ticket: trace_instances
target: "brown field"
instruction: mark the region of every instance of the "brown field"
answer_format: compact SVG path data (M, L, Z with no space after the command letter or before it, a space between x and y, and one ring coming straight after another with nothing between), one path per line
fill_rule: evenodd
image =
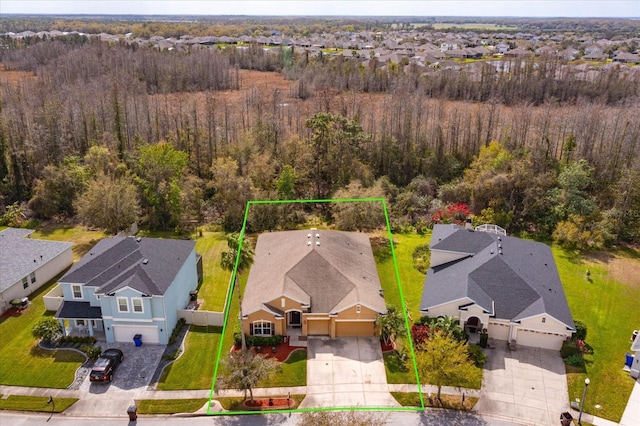
M19 71L5 70L4 65L0 63L0 84L4 84L8 83L13 84L17 84L18 82L35 78L35 75L33 73L25 71Z
M640 260L627 257L616 256L608 252L600 251L602 252L591 253L585 256L587 261L593 264L601 266L607 269L609 276L613 279L633 288L640 286Z

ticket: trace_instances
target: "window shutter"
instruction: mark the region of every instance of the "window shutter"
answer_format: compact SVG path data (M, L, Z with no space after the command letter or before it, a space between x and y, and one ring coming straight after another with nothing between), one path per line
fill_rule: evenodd
M253 335L254 333L253 331L254 327L253 323L251 323L250 326L250 335Z

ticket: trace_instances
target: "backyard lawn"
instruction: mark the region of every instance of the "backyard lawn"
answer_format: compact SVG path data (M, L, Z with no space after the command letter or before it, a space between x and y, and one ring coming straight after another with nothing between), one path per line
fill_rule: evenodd
M230 277L230 272L222 269L220 265L221 253L227 250L226 234L222 232L203 232L203 236L196 239L196 252L203 256L203 282L199 289L198 299L204 299L204 303L199 309L214 311L222 311L223 309Z
M30 296L31 302L28 308L18 316L0 318L0 385L31 386L49 388L66 388L73 382L76 369L85 361L85 357L77 352L68 350L46 351L39 348L36 340L31 334L31 329L37 322L51 313L46 314L42 297L56 284L57 279L42 287L35 293Z
M92 231L80 226L72 227L58 227L52 226L43 228L34 232L31 237L37 239L74 242L72 249L74 259L75 263L96 244L100 240L107 236L103 231Z
M573 318L586 324L588 331L586 341L593 349L593 354L585 356L586 364L584 371L574 372L574 368L567 368L570 402L582 397L585 378L589 377L590 383L585 404L585 411L594 415L618 422L623 413L634 383L627 372L623 371L625 353L629 351L632 331L640 326L638 300L640 300L640 253L631 251L614 251L583 255L554 247L552 248ZM590 281L587 277L587 268L590 272ZM601 408L594 408L597 403Z

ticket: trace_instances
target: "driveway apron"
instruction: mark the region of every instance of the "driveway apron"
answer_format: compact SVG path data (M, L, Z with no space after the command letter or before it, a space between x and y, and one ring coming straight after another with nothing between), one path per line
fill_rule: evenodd
M479 413L511 419L519 424L530 425L558 425L561 412L569 411L568 392L565 367L558 351L518 346L517 351L510 351L506 344L499 344L496 348L486 350L489 359L485 365L480 399L474 409Z
M322 407L396 407L400 406L390 394L386 380L386 375L379 338L373 337L348 337L331 339L327 337L309 337L307 351L308 355L307 364L307 395L301 404L299 408Z

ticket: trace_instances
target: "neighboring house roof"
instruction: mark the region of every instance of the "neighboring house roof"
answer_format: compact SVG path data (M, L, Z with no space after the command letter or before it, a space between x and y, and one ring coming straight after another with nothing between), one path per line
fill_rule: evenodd
M138 291L144 295L164 295L187 258L194 249L195 242L186 240L122 237L114 237L101 240L75 265L61 278L59 282L81 284L88 286L97 287L95 294L112 294L123 287L129 287Z
M64 301L54 316L55 318L76 319L102 319L102 314L101 307L97 306L90 306L90 302L84 302Z
M310 313L335 313L354 305L360 304L380 313L386 312L386 305L380 293L381 287L369 239L366 234L350 232L323 230L298 230L260 234L255 249L254 262L250 270L241 310L245 316L262 308L279 314L279 307L269 306L265 303L284 296L310 306Z
M25 238L35 231L28 229L8 228L0 231L0 292L5 290L42 266L55 258L73 246L73 243L67 242L51 241L27 238Z
M542 314L550 315L573 330L574 325L551 251L549 247L541 243L479 231L468 230L456 225L436 225L433 231L430 250L463 254L463 258L430 268L427 274L420 309L424 311L452 301L468 299L466 303L474 302L494 317L516 322L529 317Z

